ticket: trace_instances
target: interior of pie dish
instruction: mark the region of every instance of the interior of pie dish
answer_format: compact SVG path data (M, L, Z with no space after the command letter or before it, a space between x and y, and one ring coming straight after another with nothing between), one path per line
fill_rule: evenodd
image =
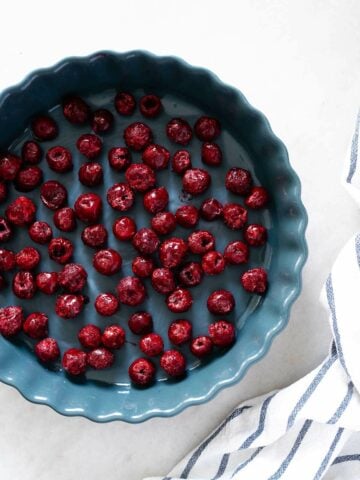
M194 304L189 312L175 315L167 309L164 297L151 289L149 281L145 281L149 293L145 303L136 309L124 306L112 317L104 318L97 314L91 301L77 319L63 320L54 313L54 298L39 294L29 301L17 299L9 288L2 292L0 306L21 304L26 312L43 311L49 315L50 335L58 340L61 351L77 345L77 331L85 324L94 323L101 327L115 323L125 326L128 342L117 352L115 364L106 371L88 370L84 378L72 379L63 372L60 363L47 367L38 362L32 351L34 342L21 334L14 342L0 338L0 375L3 381L15 386L30 400L47 404L66 415L82 415L97 421L120 419L135 422L157 415L166 416L175 414L186 406L206 401L224 386L239 380L252 363L264 356L274 336L286 325L290 307L300 290L300 272L306 257L305 231L306 215L300 199L300 182L289 164L286 148L273 134L265 117L251 107L238 91L224 85L208 71L194 68L175 58L153 56L143 52L120 54L101 52L90 57L67 59L51 69L34 72L22 84L3 93L0 99L0 149L19 153L23 142L31 138L30 121L36 114L49 112L59 125L59 135L55 140L41 144L44 150L54 145L62 145L72 150L74 167L72 172L59 174L49 169L45 161L40 164L46 180L58 180L67 187L70 207L81 192L93 191L105 198L107 189L113 184L124 180L124 174L111 169L107 160L107 152L112 146L123 146L123 129L132 122L145 120L138 110L129 118L116 115L113 102L117 90L129 91L138 99L145 94L152 93L160 96L164 107L161 116L144 121L153 129L155 142L166 147L173 153L180 148L168 140L165 130L166 122L175 117L185 118L192 126L200 115L211 115L221 120L222 132L217 141L224 153L221 167L206 167L212 177L211 189L190 201L198 207L205 198L214 197L224 203L240 200L224 188L225 174L230 167L240 166L250 171L256 184L264 186L270 192L271 200L268 209L249 211L249 223L261 223L268 229L268 242L264 247L251 249L249 265L226 268L221 276L205 277L200 285L192 289ZM230 349L217 351L204 361L190 355L188 346L178 347L187 357L187 376L181 380L170 379L158 369L156 384L146 390L131 385L127 372L130 362L141 355L136 344L140 340L127 329L127 318L136 310L147 310L153 315L155 331L163 336L166 348L170 348L167 333L168 325L175 319L186 318L192 321L194 336L206 334L208 325L214 318L205 307L209 293L220 288L231 290L237 305L227 318L236 324L237 340ZM104 168L104 181L99 187L87 188L77 181L77 171L84 160L74 146L80 134L92 132L88 126L74 126L65 121L61 109L61 99L70 94L79 94L93 108L106 108L113 112L116 120L112 131L102 136L104 147L99 162ZM87 267L88 279L85 293L92 300L101 292L114 292L119 276L132 275L131 266L134 250L131 244L119 241L109 234L108 246L119 251L123 258L122 275L107 277L97 274L91 264L94 251L83 246L78 228L74 232L63 234L75 244L74 260ZM269 288L264 296L247 294L241 287L240 276L246 269L261 266L268 271ZM157 184L167 187L170 198L168 209L173 212L189 200L182 191L181 178L167 169L157 172ZM209 229L215 235L217 250L222 251L229 242L239 238L239 233L225 228L222 222L207 222L200 220L197 229ZM135 204L128 213L135 218L138 228L149 226L151 216L143 208L141 196L137 196ZM32 244L25 229L17 229L9 247L15 251ZM25 195L35 200L38 207L37 218L52 223L52 212L40 202L38 189ZM105 203L101 221L111 233L111 224L120 215ZM201 168L200 141L194 138L187 149L191 152L194 166ZM36 245L42 254L41 271L60 270L48 257L45 246ZM189 229L177 227L176 235L186 238ZM141 153L132 153L132 162L141 162ZM10 189L10 200L20 194Z

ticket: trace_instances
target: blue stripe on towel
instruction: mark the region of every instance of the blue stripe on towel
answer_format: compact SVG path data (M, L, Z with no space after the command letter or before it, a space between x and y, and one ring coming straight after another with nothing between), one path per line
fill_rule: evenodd
M336 344L340 362L349 377L350 377L346 365L343 353L341 342L337 321L335 304L334 293L332 282L332 278L331 273L327 279L326 284L326 288L327 298L331 313L332 323L333 330Z
M360 112L359 112L357 117L356 128L352 141L351 149L350 162L350 166L348 174L346 181L347 183L351 183L354 174L356 170L357 165L358 151L359 128L360 122Z
M306 420L297 437L294 444L289 453L278 469L268 480L276 480L280 478L284 473L293 459L302 442L312 423L312 420Z
M212 479L212 480L216 480L220 478L222 476L226 469L229 460L230 454L224 454L220 463L218 471L216 474Z
M328 358L325 363L324 363L304 393L297 402L288 419L287 429L291 428L295 420L297 415L304 406L308 400L314 392L321 381L330 368L335 362L337 358L337 355Z
M180 477L182 479L186 479L199 458L203 452L212 440L224 429L227 424L237 417L242 414L245 409L252 408L249 406L243 406L243 407L235 409L230 416L228 416L225 420L206 440L198 447L189 460L182 473Z
M231 477L232 478L241 470L247 466L263 449L265 447L258 447L254 452L247 460L238 466L234 472Z
M357 258L358 265L360 268L360 234L357 234L355 238L355 247Z
M335 424L339 419L344 412L352 398L354 386L352 382L348 382L348 389L346 394L339 406L333 415L327 422L329 424Z
M245 449L250 447L254 440L260 436L264 429L264 428L266 417L267 410L270 403L272 399L275 395L275 393L266 398L261 407L259 424L255 432L252 433L243 443L240 447L239 450Z
M345 455L336 457L332 464L333 465L335 465L341 463L352 461L360 461L360 454L353 454L349 455Z
M343 428L339 428L332 443L317 472L314 478L314 480L320 480L327 466L336 447L341 437L344 430Z
M246 449L250 447L254 440L260 436L264 429L265 422L267 410L271 400L275 396L275 392L266 398L261 407L259 423L257 428L243 443L238 450ZM224 472L227 466L229 458L229 454L227 453L223 455L220 464L219 469L215 477L212 478L212 480L217 480Z
M331 356L335 356L337 355L337 351L336 344L333 339L331 346L330 353Z

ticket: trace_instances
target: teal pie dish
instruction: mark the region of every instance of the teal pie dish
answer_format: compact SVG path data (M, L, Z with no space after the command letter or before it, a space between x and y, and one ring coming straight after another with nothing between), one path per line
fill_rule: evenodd
M290 165L286 147L273 133L265 116L253 108L238 90L224 84L212 73L204 69L193 67L176 57L158 57L142 50L124 53L100 52L84 58L67 58L53 67L32 72L22 83L3 92L0 97L0 151L9 150L19 154L22 143L30 137L29 123L36 114L49 112L59 124L60 137L52 142L42 142L43 150L56 143L71 147L81 133L90 133L89 127L71 127L62 117L60 107L61 99L70 94L79 94L94 108L104 107L112 110L117 122L114 131L104 136L104 157L99 160L104 166L104 183L114 182L105 166L107 147L122 144L121 132L126 124L143 119L138 112L130 118L116 116L112 101L117 90L131 91L138 98L145 93L155 93L163 99L164 111L158 119L145 120L154 131L155 141L175 151L166 138L163 127L171 117L184 117L192 125L201 114L207 114L220 119L223 132L219 141L224 154L224 162L220 168L209 167L213 180L211 190L195 201L200 203L205 197L214 196L221 201L238 201L239 197L232 197L223 187L225 173L231 166L241 166L251 171L256 183L265 186L272 197L269 207L261 212L251 212L249 221L262 223L268 228L269 238L266 247L252 250L249 267L262 266L268 271L269 287L265 296L250 295L242 291L239 278L244 269L228 268L222 278L210 277L192 290L195 301L189 314L173 315L167 310L162 296L151 292L143 309L153 312L156 330L166 338L169 322L177 318L191 317L195 336L206 332L207 326L213 319L204 307L208 294L216 288L229 288L236 298L236 308L228 318L236 324L237 341L230 349L218 352L206 361L200 361L188 354L188 347L182 347L188 359L187 377L177 381L169 379L159 372L156 381L151 387L144 389L131 385L126 372L129 363L140 355L135 343L139 341L128 332L128 343L116 355L115 365L106 372L89 371L83 379L73 379L66 375L59 364L47 367L39 363L32 351L33 342L21 335L13 341L0 337L0 380L16 388L27 400L47 405L66 416L82 416L97 422L120 420L135 423L157 416L166 417L173 416L189 406L207 402L222 389L240 381L250 366L265 356L273 340L287 324L291 306L301 291L301 271L307 256L305 237L307 217L300 195L300 181ZM18 301L9 288L0 292L0 307L20 303L26 312L42 310L50 315L50 335L58 339L61 351L76 345L76 332L85 323L95 323L102 327L117 322L126 326L126 320L133 310L123 306L114 318L103 320L89 304L80 317L66 323L55 315L53 308L54 299L38 293L31 301ZM98 280L92 274L90 253L81 243L79 232L67 235L75 243L75 260L89 267L88 295L92 298L94 294L114 289L113 279L103 278ZM170 196L170 208L173 212L185 200L179 193L179 182L167 171L159 172L158 183L167 186ZM68 189L70 206L80 191L72 173L59 175L47 169L42 160L45 179L59 179ZM220 223L211 225L220 252L237 234L223 228ZM111 237L109 246L118 249L124 257L123 275L131 273L131 247L120 245ZM17 250L31 243L25 230L17 233L7 247ZM149 217L137 202L133 212L139 227L149 225ZM194 140L189 147L196 167L202 165L195 157L201 142ZM38 219L50 221L53 214L40 205ZM115 217L115 212L105 211L103 222L109 226ZM41 270L50 271L57 268L47 257ZM39 204L39 190L26 194ZM75 170L81 159L74 153ZM10 199L20 194L11 190ZM0 216L4 213L5 206L0 205ZM44 259L46 250L39 246ZM207 228L205 223L200 223L199 228ZM180 228L180 234L190 233Z

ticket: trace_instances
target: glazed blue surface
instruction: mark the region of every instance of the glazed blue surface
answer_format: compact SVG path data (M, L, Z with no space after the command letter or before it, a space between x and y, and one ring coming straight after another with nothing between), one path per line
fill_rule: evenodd
M201 113L213 115L220 119L223 129L219 142L224 154L224 162L221 168L209 168L213 179L211 190L190 202L199 205L203 199L213 195L223 202L240 200L224 190L224 176L229 167L238 165L251 170L256 183L264 185L270 192L272 200L269 208L261 212L251 212L249 221L263 223L269 229L269 241L267 247L251 250L250 267L265 266L269 274L269 290L264 297L246 294L241 287L238 279L244 268L229 267L221 277L206 278L202 284L191 290L196 301L191 311L180 315L171 314L165 306L164 297L152 291L147 281L149 296L142 308L153 312L155 329L165 337L169 323L176 318L190 318L193 322L195 335L206 333L208 324L214 320L205 307L207 297L211 291L223 287L232 291L236 300L236 310L228 317L237 325L237 341L231 349L218 353L202 364L188 353L188 347L180 348L187 355L189 371L186 378L180 381L169 380L158 371L157 382L149 389L138 389L128 382L127 367L139 354L137 339L127 328L128 343L116 355L116 363L110 370L101 372L89 371L84 379L69 379L57 364L51 369L39 364L32 352L32 342L22 336L12 342L0 337L0 380L16 387L30 401L47 404L64 415L81 415L95 421L103 422L119 419L131 422L139 422L154 416L172 416L187 406L207 401L225 386L240 380L250 365L264 356L276 334L286 325L290 307L300 291L300 274L307 255L305 240L306 214L300 199L300 182L289 164L286 148L273 134L265 117L251 107L238 91L223 84L210 72L190 66L173 57L157 57L144 52L115 53L103 52L84 58L69 58L50 69L34 72L23 83L4 92L0 98L0 148L18 152L23 142L32 136L28 130L29 120L36 114L48 111L59 122L60 134L55 141L42 143L44 150L57 143L72 148L75 172L84 160L73 148L79 134L90 132L89 127L75 127L65 123L58 105L62 97L70 93L79 93L94 107L111 108L116 118L114 129L103 136L104 148L100 161L104 169L104 185L93 189L103 196L110 185L123 179L123 175L110 170L106 157L110 146L123 145L122 132L127 124L144 118L138 113L129 118L116 115L112 104L116 89L131 90L137 98L146 93L156 93L162 97L164 111L158 119L145 120L153 130L156 142L166 146L172 153L179 148L168 141L163 128L169 119L178 116L186 118L192 125ZM19 301L9 289L1 293L0 305L22 304L26 312L41 310L47 312L50 318L50 335L58 339L62 351L71 346L78 346L76 334L81 325L92 322L102 327L117 322L124 326L132 309L123 306L115 317L105 319L97 315L91 302L77 319L68 321L58 318L53 311L54 298L38 293L32 301ZM73 239L75 246L74 260L84 264L89 274L86 292L92 300L101 291L112 291L120 277L131 273L131 257L135 254L131 246L117 241L111 234L111 224L118 214L105 205L102 221L109 229L109 246L119 250L125 260L121 275L109 278L101 276L91 266L92 249L83 246L78 231L63 236ZM173 211L188 200L181 195L180 178L166 170L157 173L158 185L167 185L170 195L169 209ZM81 192L91 190L73 181L76 172L58 175L48 169L46 162L42 161L45 179L58 179L68 187L70 206ZM221 252L228 242L242 236L223 227L221 222L199 222L199 228L208 228L215 234L218 248ZM137 198L136 205L130 212L135 216L138 227L148 226L150 217L142 208L141 198ZM52 213L40 203L38 190L26 195L35 199L39 207L37 218L51 222ZM26 231L17 232L9 247L15 250L31 243ZM47 257L46 247L36 246L42 253L42 270L48 271L60 269ZM201 166L199 155L201 143L194 138L189 147L195 166ZM184 236L190 232L179 228L175 233ZM133 161L141 161L141 154L133 154ZM54 236L63 235L54 228ZM10 191L13 198L17 191Z

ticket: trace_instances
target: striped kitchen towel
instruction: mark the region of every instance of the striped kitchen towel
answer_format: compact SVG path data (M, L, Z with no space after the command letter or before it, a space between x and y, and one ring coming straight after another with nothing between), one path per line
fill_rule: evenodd
M328 357L321 365L303 378L288 387L242 403L196 448L191 452L165 477L153 477L146 480L175 480L182 479L201 480L230 479L253 480L320 480L350 480L360 479L360 233L349 240L340 253L326 282L321 298L328 308L333 340ZM343 181L360 206L360 167L359 136L360 118L359 114Z

